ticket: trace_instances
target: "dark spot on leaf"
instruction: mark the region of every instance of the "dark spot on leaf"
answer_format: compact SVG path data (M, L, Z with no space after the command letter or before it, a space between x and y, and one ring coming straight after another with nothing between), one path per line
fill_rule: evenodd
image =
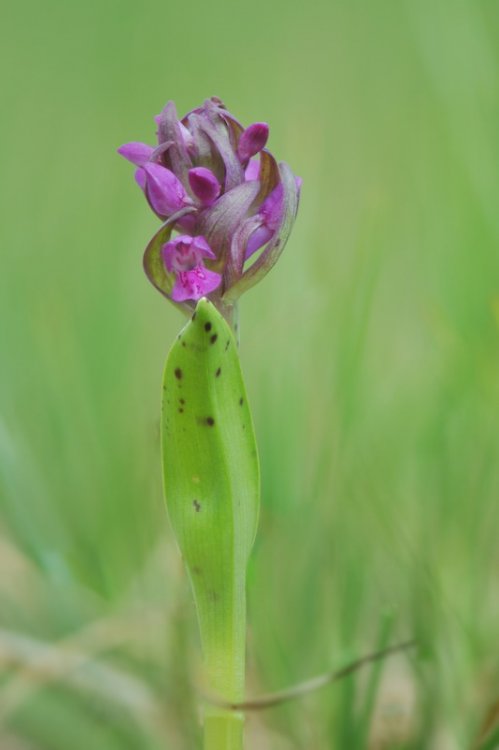
M216 341L218 337L218 336L215 332L210 338L211 345L212 343L213 345Z
M280 238L279 240L278 238L275 243L274 247L277 248L280 246L281 242Z
M179 413L184 413L184 410L181 406L178 410Z
M205 331L209 332L211 330L212 326L211 322L206 322L204 327L205 329Z
M230 343L230 339L229 338L226 342L225 349L226 352L229 347Z
M202 425L209 426L211 427L214 426L215 422L214 418L210 416L206 417L199 417L197 418L197 422Z
M186 342L184 341L182 341L182 347L186 348L184 347L186 347Z
M179 400L180 404L184 405L185 404L185 400L183 398L179 398L181 399Z
M192 569L193 573L196 575L201 575L201 568L198 566L194 566Z
M239 401L239 405L242 406L244 402L244 401L243 397L240 397Z
M178 367L177 367L174 372L176 378L180 380L183 376L183 374L182 370Z
M199 512L201 509L201 505L199 501L200 500L194 499L193 502L193 506L196 512Z
M216 371L215 376L218 377L220 376L221 372L221 367L217 367L219 368Z

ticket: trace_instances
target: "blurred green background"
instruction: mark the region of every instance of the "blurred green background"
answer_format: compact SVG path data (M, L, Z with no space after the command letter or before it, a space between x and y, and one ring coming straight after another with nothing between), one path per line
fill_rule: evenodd
M260 531L249 572L248 694L254 695L295 682L374 649L380 642L417 637L419 651L398 656L299 702L250 716L247 747L260 750L499 748L499 209L499 3L488 0L320 0L310 3L169 2L118 0L23 0L4 4L1 23L0 222L0 747L4 750L191 750L199 747L200 729L193 683L199 672L199 647L190 593L162 502L159 458L159 395L163 361L182 319L148 284L141 268L142 251L158 224L114 149L126 140L152 140L155 114L172 98L181 114L217 94L244 123L265 119L271 126L270 148L303 178L302 204L294 233L277 268L242 301L242 357L261 451L263 500Z

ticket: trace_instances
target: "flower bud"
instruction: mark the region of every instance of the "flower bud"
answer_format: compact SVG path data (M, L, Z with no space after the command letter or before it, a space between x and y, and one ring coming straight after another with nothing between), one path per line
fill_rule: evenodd
M132 142L125 144L117 149L118 153L126 159L137 166L141 167L149 161L154 151L154 148L143 143L139 142Z
M238 155L241 161L245 162L258 153L265 147L269 134L269 128L268 123L260 122L250 125L241 135L237 150Z
M218 197L221 191L221 186L218 180L211 170L204 167L197 167L190 170L188 174L189 183L193 192L200 200L203 204L208 205L212 204Z
M147 196L154 211L161 216L168 216L179 210L190 201L182 184L174 174L168 169L160 165L153 163L148 163L142 167L145 177L145 189Z

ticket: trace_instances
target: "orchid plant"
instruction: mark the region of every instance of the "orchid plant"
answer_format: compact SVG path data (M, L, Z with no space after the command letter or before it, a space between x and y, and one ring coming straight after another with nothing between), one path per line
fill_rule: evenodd
M163 379L162 446L165 498L172 526L193 587L205 664L206 692L213 698L204 711L205 750L241 750L243 743L243 713L227 707L244 703L246 611L246 567L257 529L260 489L259 466L253 425L239 360L237 340L237 303L239 296L263 278L279 259L296 217L301 182L285 163L278 163L266 146L270 128L262 121L244 128L218 98L212 98L179 120L174 103L170 101L156 118L157 146L133 141L118 148L119 153L136 166L135 180L162 224L145 249L143 266L150 281L168 299L190 316L168 355Z

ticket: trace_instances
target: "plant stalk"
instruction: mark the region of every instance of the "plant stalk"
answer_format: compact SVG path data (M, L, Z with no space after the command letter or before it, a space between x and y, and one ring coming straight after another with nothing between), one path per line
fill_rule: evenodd
M229 711L216 710L211 710L205 714L204 733L204 750L242 750L243 746L243 739L244 717L242 713L237 713Z
M238 703L244 700L246 632L246 605L245 576L241 576L239 581L233 581L227 596L215 597L209 602L198 598L198 603L204 602L202 606L198 606L198 616L200 620L201 632L205 634L203 641L203 648L205 659L205 677L209 696L223 699L228 704ZM227 708L209 704L205 707L204 718L204 750L243 750L244 714ZM207 619L211 620L211 627L206 627Z
M164 488L170 519L189 574L196 604L204 660L206 693L214 699L207 702L204 726L205 750L243 750L243 715L230 707L244 700L246 628L246 570L258 523L260 483L257 447L233 329L227 320L236 328L236 306L226 306L222 314L210 301L201 299L192 318L177 337L168 356L163 380L162 435Z

